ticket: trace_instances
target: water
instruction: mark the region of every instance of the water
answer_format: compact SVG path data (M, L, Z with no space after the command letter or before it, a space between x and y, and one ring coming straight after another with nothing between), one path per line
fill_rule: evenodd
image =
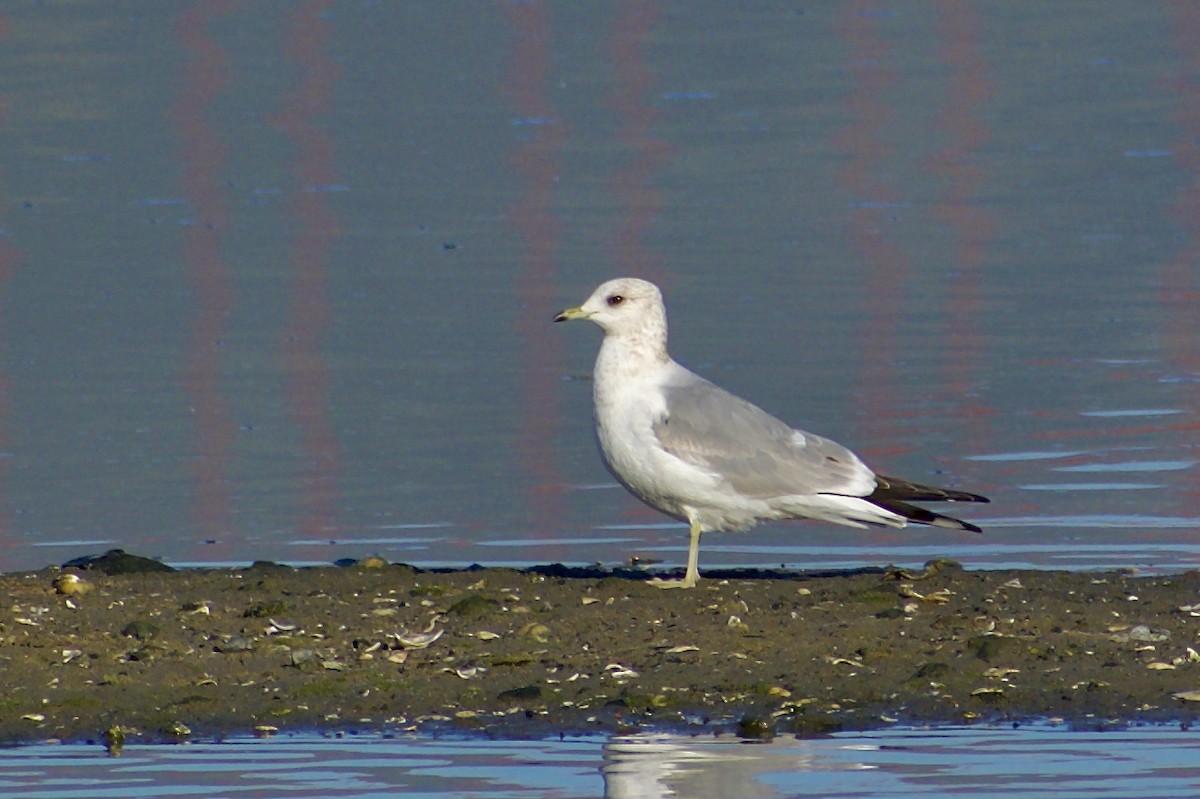
M750 743L732 737L647 735L538 741L439 740L372 736L336 739L303 737L175 746L129 747L119 759L106 758L100 746L46 745L0 750L0 790L11 799L67 799L110 796L137 799L198 795L206 797L429 797L470 796L479 799L600 797L620 799L678 796L699 799L799 797L1022 796L1067 799L1071 797L1194 797L1200 788L1200 769L1195 760L1196 734L1163 727L1092 733L1043 727L1017 730L989 729L896 730L813 739L780 738L770 743Z
M632 555L681 561L686 536L626 496L602 470L591 439L588 373L599 332L551 327L550 316L617 272L646 275L666 287L678 359L792 422L840 439L888 472L991 494L994 505L967 513L989 531L983 539L920 530L861 534L819 525L769 525L748 536L709 536L703 564L806 567L916 562L934 552L976 566L1191 568L1200 564L1196 386L1200 376L1193 297L1198 285L1196 12L1190 3L995 5L924 3L757 4L733 13L722 3L316 2L7 3L0 10L0 92L6 128L0 182L0 570L35 568L116 545L182 565L278 560L312 564L375 553L420 564L622 561Z

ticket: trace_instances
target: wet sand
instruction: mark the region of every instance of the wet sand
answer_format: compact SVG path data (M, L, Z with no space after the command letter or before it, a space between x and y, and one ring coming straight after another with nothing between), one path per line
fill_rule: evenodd
M919 574L882 569L832 573L708 571L697 589L664 591L645 584L643 572L563 568L428 570L380 562L313 568L261 564L246 568L139 572L145 561L116 558L75 568L1 575L0 590L7 600L0 622L0 741L85 740L165 741L303 729L334 731L437 729L502 736L539 736L641 729L734 731L750 737L905 724L1022 721L1053 718L1088 728L1153 720L1190 724L1200 710L1200 573L1144 577L1117 572L969 571L944 561Z

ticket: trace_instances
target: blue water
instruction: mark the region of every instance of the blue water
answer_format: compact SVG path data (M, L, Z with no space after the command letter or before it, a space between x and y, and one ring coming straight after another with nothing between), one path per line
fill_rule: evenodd
M0 794L9 799L153 799L157 797L319 797L364 799L368 797L471 797L481 799L694 797L700 799L775 797L1036 797L1043 799L1200 796L1200 765L1195 756L1198 734L1164 726L1090 733L1043 726L1017 729L995 728L901 729L809 739L779 738L769 743L741 741L735 737L646 735L537 741L493 741L367 736L328 738L300 736L167 746L128 746L119 758L107 758L102 747L48 744L0 750Z
M701 566L862 566L950 554L968 565L1177 570L1200 567L1199 343L1194 296L1200 290L1198 12L1192 2L1035 3L877 2L725 4L716 0L585 3L178 2L84 0L0 5L0 561L0 571L37 568L116 546L178 564L321 563L373 554L423 565L623 562L633 555L681 563L687 536L612 484L592 445L589 373L599 331L550 325L551 316L617 273L647 276L665 288L677 359L788 421L848 444L882 472L979 491L995 502L961 510L987 534L966 538L935 529L863 533L821 524L767 524L750 534L706 537Z

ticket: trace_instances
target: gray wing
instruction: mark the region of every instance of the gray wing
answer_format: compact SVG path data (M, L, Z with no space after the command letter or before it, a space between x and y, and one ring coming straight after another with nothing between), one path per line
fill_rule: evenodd
M721 474L738 493L758 498L823 493L834 493L860 497L871 493L875 486L874 475L851 451L833 441L792 428L756 406L679 367L684 374L663 389L667 412L653 427L659 441L667 451L686 462Z

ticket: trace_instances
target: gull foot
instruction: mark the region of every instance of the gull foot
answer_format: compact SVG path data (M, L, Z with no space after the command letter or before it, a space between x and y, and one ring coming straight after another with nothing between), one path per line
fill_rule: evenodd
M651 578L647 583L660 589L689 588L695 587L699 579L684 577L686 578L674 579Z

